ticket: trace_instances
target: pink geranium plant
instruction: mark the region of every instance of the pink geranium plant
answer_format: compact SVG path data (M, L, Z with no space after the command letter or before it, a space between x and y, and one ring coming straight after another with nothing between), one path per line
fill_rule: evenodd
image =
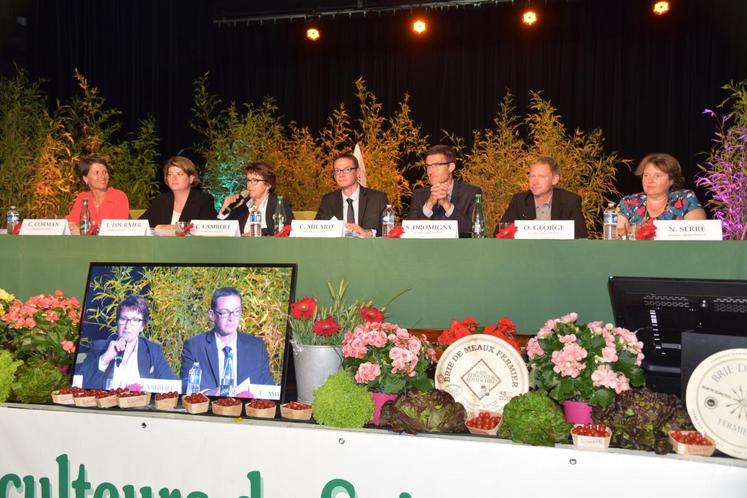
M346 333L342 343L343 367L354 375L356 382L366 385L372 391L398 395L410 387L424 390L433 390L433 382L426 373L436 360L436 352L424 336L417 337L395 324L371 321L355 327L352 331Z
M641 363L643 359L642 346L635 334L627 329L598 321L582 325L577 324L577 313L570 313L559 318L548 320L532 339L528 341L526 351L529 359L530 381L533 386L547 391L552 398L559 402L567 400L583 401L596 406L605 407L613 401L615 395L634 387L643 386L644 378Z

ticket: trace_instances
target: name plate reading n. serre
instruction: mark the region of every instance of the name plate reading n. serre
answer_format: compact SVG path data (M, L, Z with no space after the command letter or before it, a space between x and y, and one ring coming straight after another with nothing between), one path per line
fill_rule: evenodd
M653 220L656 227L656 233L655 240L706 240L710 241L717 240L723 240L722 224L720 220Z
M419 239L454 239L458 238L458 221L454 220L402 220L403 233L402 238Z
M310 237L333 238L340 238L344 236L345 222L341 220L293 220L291 223L291 230L290 237Z
M516 220L515 225L517 229L514 239L556 239L563 240L574 239L575 223L573 220Z
M19 232L20 235L70 235L70 231L68 221L65 219L24 219Z
M150 236L150 228L148 220L132 220L110 219L103 219L99 231L99 236Z
M238 220L192 220L191 224L193 225L190 235L199 236L213 236L236 237L240 237Z

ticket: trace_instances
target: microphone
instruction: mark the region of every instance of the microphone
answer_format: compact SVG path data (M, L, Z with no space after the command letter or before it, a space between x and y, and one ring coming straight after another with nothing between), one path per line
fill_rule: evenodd
M249 195L248 189L247 191L246 189L241 191L237 200L230 204L223 210L223 214L226 215L230 214L234 209L244 202Z
M123 351L122 352L118 352L116 356L115 357L115 363L118 368L121 364L122 363L124 354Z

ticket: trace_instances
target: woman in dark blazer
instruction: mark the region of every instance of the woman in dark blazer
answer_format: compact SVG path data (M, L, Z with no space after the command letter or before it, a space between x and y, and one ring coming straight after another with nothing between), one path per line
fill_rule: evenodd
M164 179L171 192L161 194L152 201L150 206L139 219L148 219L151 227L164 230L173 229L177 221L189 222L194 219L215 219L217 215L214 205L214 198L209 194L195 188L199 183L195 165L190 159L180 156L176 156L168 159L163 167Z

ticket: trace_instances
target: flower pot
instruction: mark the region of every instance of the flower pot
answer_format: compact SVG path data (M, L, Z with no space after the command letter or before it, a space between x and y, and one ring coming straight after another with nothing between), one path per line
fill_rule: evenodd
M384 404L388 401L392 400L396 400L398 396L397 394L390 394L384 393L375 392L371 393L374 404L374 410L372 418L370 422L371 423L378 426L379 425L381 410Z
M592 420L591 413L592 407L588 403L569 400L563 402L564 415L567 421L572 424L588 424L593 422Z
M319 346L303 345L292 341L296 378L298 402L309 404L313 402L313 392L325 382L328 377L341 369L342 355L340 346Z

